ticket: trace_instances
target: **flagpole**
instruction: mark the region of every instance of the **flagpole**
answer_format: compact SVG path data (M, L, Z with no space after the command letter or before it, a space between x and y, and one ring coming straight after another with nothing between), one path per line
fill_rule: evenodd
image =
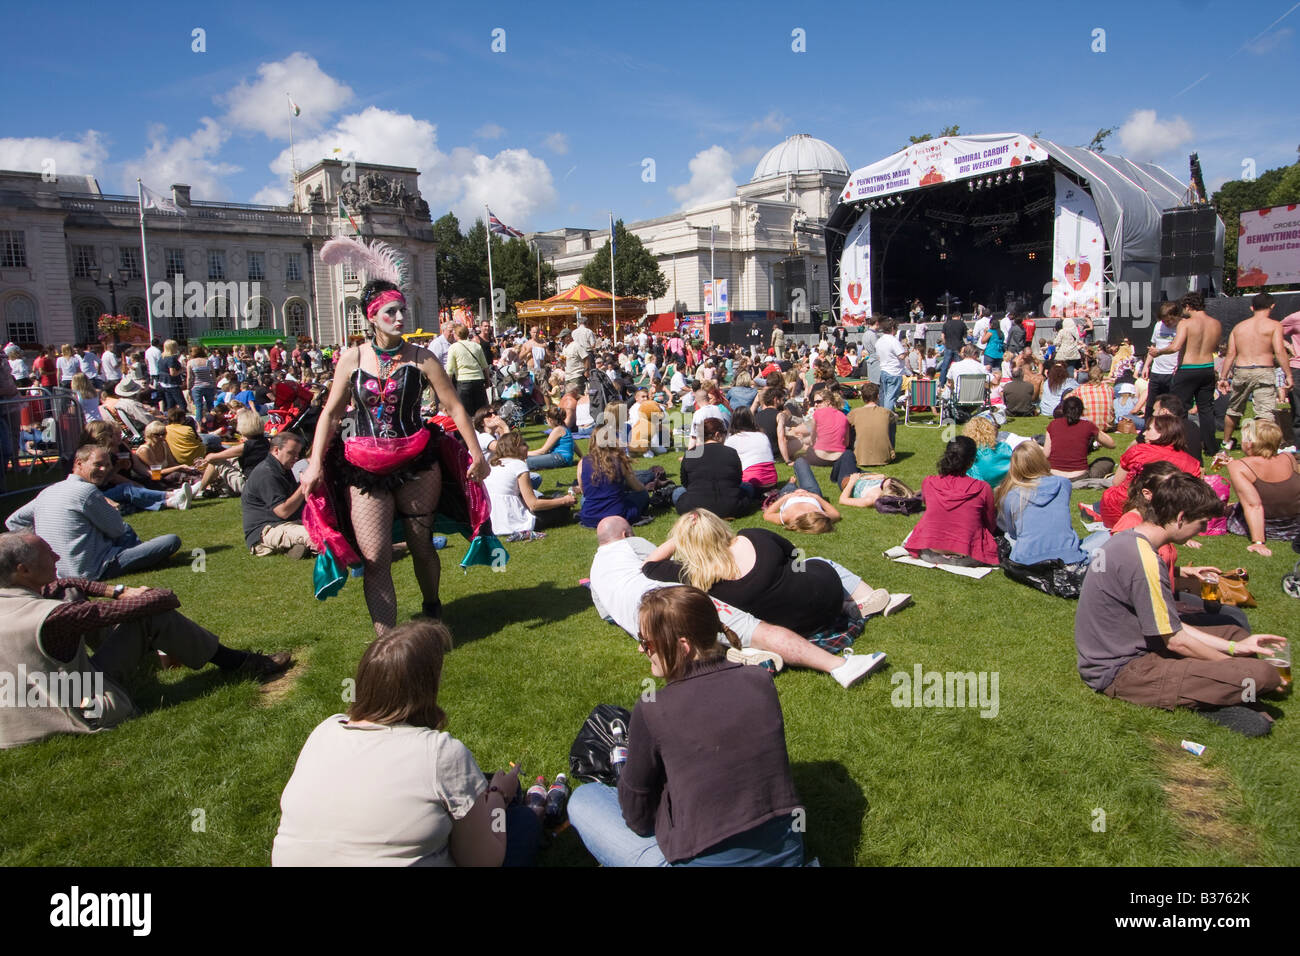
M296 167L296 155L294 145L293 129L294 109L294 104L291 95L287 90L285 95L289 98L290 108L289 134L291 149L291 161L292 181L294 186L296 187L297 172Z
M144 215L144 202L142 181L137 177L137 184L140 220L140 227L142 246L143 269L145 286L145 295L148 333L151 345L154 338L151 296L152 292L149 277L147 246Z
M495 294L490 240L492 235L490 210L485 203L486 218L485 223L486 229L485 231L489 272L489 297L492 320L493 334L497 331L495 319Z
M614 346L618 346L616 312L616 300L615 277L615 227L611 210L610 214L611 276L611 336Z

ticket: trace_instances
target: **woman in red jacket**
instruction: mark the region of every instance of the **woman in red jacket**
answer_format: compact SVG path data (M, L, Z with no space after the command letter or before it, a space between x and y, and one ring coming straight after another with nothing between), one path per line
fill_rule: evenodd
M998 565L998 555L993 533L996 527L996 513L993 492L990 484L965 474L976 459L976 443L967 436L959 436L947 444L944 454L937 463L938 475L925 478L922 483L925 512L903 545L913 556L937 563L963 565Z
M1132 477L1150 463L1156 461L1168 461L1199 479L1202 474L1200 462L1187 453L1183 419L1168 414L1157 414L1152 417L1144 433L1145 443L1136 443L1130 446L1121 457L1112 486L1105 491L1101 499L1099 513L1106 528L1112 528L1124 512Z

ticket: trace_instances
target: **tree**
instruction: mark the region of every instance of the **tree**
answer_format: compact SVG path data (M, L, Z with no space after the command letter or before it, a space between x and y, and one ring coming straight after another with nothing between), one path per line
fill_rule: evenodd
M615 255L616 295L659 299L666 294L668 285L667 280L660 270L657 262L636 236L627 231L621 218L615 225L616 250ZM608 240L580 275L580 283L604 291L610 291L610 245Z
M1300 178L1300 163L1289 167L1283 167L1266 171L1255 180L1235 180L1227 182L1212 195L1212 204L1225 225L1224 246L1224 286L1226 292L1235 293L1238 258L1238 237L1240 215L1243 211L1279 204L1271 198L1289 176Z
M513 315L514 303L537 298L537 279L538 267L536 251L523 238L512 238L504 242L494 235L493 250L493 276L496 287L505 290L505 308ZM548 263L542 261L542 298L555 294L556 270Z
M942 127L937 135L938 138L958 136L960 127L957 125ZM909 145L915 145L922 142L930 141L936 137L927 132L921 134L909 136Z
M1086 148L1098 152L1104 152L1104 140L1116 131L1116 127L1099 129Z
M955 137L959 135L959 125L951 125L941 129L938 135L940 137Z
M471 264L466 254L466 239L461 233L457 217L449 212L433 223L434 238L438 245L437 257L439 309L449 309L456 300L471 301L473 284L472 277L466 267Z

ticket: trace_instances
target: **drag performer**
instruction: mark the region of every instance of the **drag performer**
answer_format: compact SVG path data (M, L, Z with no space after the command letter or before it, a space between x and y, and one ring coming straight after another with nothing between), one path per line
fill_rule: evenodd
M326 494L336 513L337 525L364 565L364 596L378 636L397 624L397 604L391 569L393 518L402 517L426 616L441 619L439 594L440 560L430 538L436 509L464 523L468 512L485 508L486 497L478 483L490 473L472 426L444 369L431 352L402 338L407 306L398 284L403 284L404 264L385 244L340 237L325 244L320 257L328 264L347 261L368 279L359 299L368 324L368 342L345 350L338 362L330 393L316 428L310 462L300 480L308 496ZM421 394L431 384L445 413L453 419L465 445L421 420ZM335 437L349 404L354 408L340 441Z

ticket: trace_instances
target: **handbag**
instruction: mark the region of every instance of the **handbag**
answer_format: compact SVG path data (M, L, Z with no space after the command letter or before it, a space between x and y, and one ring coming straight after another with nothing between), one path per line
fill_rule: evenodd
M1238 607L1249 608L1256 608L1256 602L1249 590L1247 583L1248 579L1248 571L1239 568L1234 571L1224 571L1219 574L1218 589L1219 600L1221 604L1230 604Z
M878 513L885 514L895 514L910 515L920 513L925 507L923 499L920 495L901 496L897 495L882 495L877 498L874 506Z
M570 749L569 762L572 777L585 782L597 782L612 786L617 784L618 778L611 767L610 756L615 740L610 728L615 720L621 721L625 728L630 726L631 716L629 710L610 704L599 704L592 710L579 731Z

